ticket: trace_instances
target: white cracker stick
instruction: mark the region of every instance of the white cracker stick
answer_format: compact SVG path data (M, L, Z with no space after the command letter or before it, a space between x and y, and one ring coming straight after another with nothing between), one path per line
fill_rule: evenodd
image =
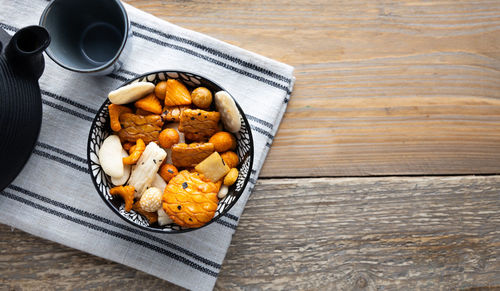
M158 216L158 224L161 226L173 223L173 221L163 209L164 208L160 208L157 212Z
M128 185L133 186L135 189L134 198L140 198L145 190L151 185L160 166L163 161L166 157L167 153L154 142L150 142L146 147L144 151L141 156L137 162L136 166L133 167L131 176L129 180Z
M162 192L166 188L167 184L163 178L157 173L151 184L151 186L155 187L161 190ZM168 153L167 156L168 158Z
M234 101L228 93L224 91L220 91L215 94L215 102L217 109L221 115L221 118L224 125L225 129L233 133L239 132L241 125L240 114L236 105Z
M154 83L144 82L137 82L122 87L110 92L108 95L109 100L114 104L125 104L133 102L145 96L153 91L155 87Z
M130 176L131 169L131 165L125 165L124 163L124 169L123 176L118 178L114 177L110 177L112 182L115 186L119 186L125 184ZM122 159L123 157L127 157L129 156L127 152L122 148Z
M122 159L122 146L119 137L116 135L109 135L103 142L99 150L98 156L100 164L104 172L109 176L119 178L123 176L124 170Z

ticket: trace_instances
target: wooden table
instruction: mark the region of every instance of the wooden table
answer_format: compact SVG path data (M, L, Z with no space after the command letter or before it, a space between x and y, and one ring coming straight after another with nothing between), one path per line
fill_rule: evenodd
M320 289L324 290L427 289L462 289L500 286L500 174L500 99L500 1L489 0L473 1L381 1L341 0L294 1L288 0L180 1L128 0L130 4L176 24L207 34L252 51L295 66L297 80L288 108L258 182L242 217L218 279L216 289ZM0 287L8 289L70 287L83 289L95 287L106 289L122 288L173 289L172 285L141 272L2 226Z

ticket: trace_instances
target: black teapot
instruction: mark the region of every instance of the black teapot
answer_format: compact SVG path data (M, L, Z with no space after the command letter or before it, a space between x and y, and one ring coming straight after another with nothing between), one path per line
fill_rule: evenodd
M42 120L42 100L38 80L44 71L44 58L42 53L48 46L50 42L50 36L45 28L38 26L29 26L21 29L12 36L0 28L0 191L9 185L24 167L36 144Z

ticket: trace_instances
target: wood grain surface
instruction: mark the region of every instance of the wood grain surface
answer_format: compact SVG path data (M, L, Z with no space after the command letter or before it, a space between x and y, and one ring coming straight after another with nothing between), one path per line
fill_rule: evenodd
M272 1L177 1L129 0L128 3L173 23L202 32L250 50L295 66L296 83L288 109L261 175L266 177L398 175L500 173L500 1L483 0L475 1L416 1L412 0L394 1L331 0L299 1L282 0Z
M125 0L130 4L175 24L204 33L295 67L296 84L287 110L256 187L241 219L216 285L217 290L268 289L283 290L440 290L500 288L500 176L474 176L430 177L426 175L500 174L500 0L373 1L359 0L271 1ZM0 225L0 290L76 289L133 290L181 290L176 286L141 272ZM416 175L420 177L392 177L395 175Z
M286 290L406 290L410 289L433 290L454 290L467 288L500 286L500 211L500 176L480 177L467 176L463 177L410 177L367 178L267 179L258 183L241 219L216 285L216 290L248 290L263 289ZM86 290L94 288L109 289L152 290L178 290L177 287L147 274L73 250L1 225L0 258L1 278L0 289L29 289L64 288Z

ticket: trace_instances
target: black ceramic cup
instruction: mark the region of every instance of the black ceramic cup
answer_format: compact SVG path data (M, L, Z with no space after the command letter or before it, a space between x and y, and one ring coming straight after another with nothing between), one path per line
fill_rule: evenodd
M119 0L53 0L46 8L41 16L40 25L47 29L51 37L52 41L46 52L49 57L62 67L73 71L95 75L105 75L113 72L120 68L123 60L126 56L130 33L129 20L126 12Z

